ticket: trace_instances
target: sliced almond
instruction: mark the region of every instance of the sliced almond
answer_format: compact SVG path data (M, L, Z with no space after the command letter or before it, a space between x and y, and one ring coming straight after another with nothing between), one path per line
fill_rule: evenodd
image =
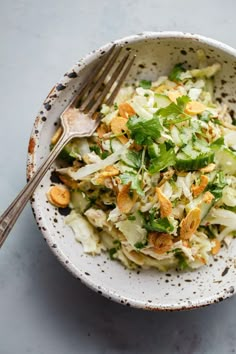
M127 123L127 119L123 117L119 116L117 116L113 118L111 122L111 129L114 134L117 135L117 139L123 144L127 143L128 142L128 138L125 136L120 134L122 134L126 133L128 132L128 128L126 124ZM120 136L118 135L122 135Z
M162 218L166 217L170 215L172 211L172 204L170 200L163 194L160 188L156 187L156 191L160 204L160 210L161 218Z
M122 213L129 213L133 207L138 197L137 193L134 190L131 195L130 190L131 182L122 187L117 196L117 203L118 207Z
M136 114L136 113L130 104L126 103L121 103L119 106L119 115L124 118L127 119L132 116Z
M191 190L193 194L194 197L196 197L202 193L205 189L209 181L209 178L205 175L201 175L200 178L200 184L198 185L193 185L191 186Z
M55 186L51 187L47 194L48 199L50 203L58 207L63 208L67 207L70 201L70 193L68 189L64 186L60 185Z
M160 182L158 183L158 187L162 186L166 181L170 180L175 173L175 170L173 169L171 169L161 174L162 178Z
M201 172L204 173L209 173L213 171L215 169L216 165L217 164L212 163L207 166L200 169Z
M189 212L185 218L181 221L180 226L180 238L183 240L188 240L197 229L199 226L201 219L200 214L201 216L201 210L198 208L194 208Z
M185 112L190 115L194 115L199 114L206 110L206 106L200 102L196 101L192 101L187 103L185 108Z
M176 91L177 92L173 91L171 91L167 94L168 96L168 97L172 102L177 103L177 98L181 97L182 95L181 93Z
M168 90L168 86L164 84L163 84L159 86L155 88L154 87L154 91L158 93L163 93L167 88Z
M204 193L203 200L204 203L209 204L211 203L214 198L214 196L211 192L207 191L208 192Z
M206 264L207 263L205 259L203 257L199 256L195 256L195 259L199 261L203 264Z
M211 252L214 256L215 255L220 251L221 244L219 240L218 239L214 239L212 243L214 243L214 245L211 250Z
M108 130L107 126L103 123L99 125L96 131L98 135L99 138L102 138L108 131Z
M96 182L99 184L104 184L104 180L109 177L113 177L119 175L120 171L114 166L108 166L100 173L99 174L97 178L96 177Z
M74 180L68 176L64 175L60 175L60 173L58 176L61 181L67 186L72 189L77 189L79 185L77 181Z
M153 249L155 253L159 254L163 254L169 251L171 248L173 244L172 236L169 234L154 232L150 232L148 235L148 240L149 244L153 246Z
M62 134L63 130L62 126L59 126L55 133L54 134L51 139L51 144L54 145L57 143Z

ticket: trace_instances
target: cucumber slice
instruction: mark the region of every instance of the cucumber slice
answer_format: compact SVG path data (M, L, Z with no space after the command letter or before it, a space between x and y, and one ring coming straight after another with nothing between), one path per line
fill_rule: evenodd
M193 170L197 170L204 167L208 165L214 161L214 154L213 152L207 153L203 153L194 158L192 158L186 155L185 153L181 152L177 154L176 159L176 168L179 170L185 170L189 171Z
M155 93L154 97L155 101L156 105L157 103L157 108L164 108L171 104L171 102L169 98L165 95Z
M86 211L90 205L90 201L89 200L83 192L76 190L71 192L71 203L73 207L73 208L77 209L80 213L82 213Z
M236 153L231 150L227 148L223 148L225 149L220 150L215 153L215 159L218 166L218 168L219 168L225 172L226 174L230 174L235 175L236 173Z
M202 222L209 212L211 208L212 208L215 203L215 201L213 198L212 202L207 204L207 203L202 202L199 207L200 207L201 213L200 215L201 221Z

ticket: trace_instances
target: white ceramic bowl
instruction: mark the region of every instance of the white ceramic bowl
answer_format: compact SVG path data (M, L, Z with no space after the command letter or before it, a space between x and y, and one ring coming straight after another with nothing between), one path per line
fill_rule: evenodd
M45 195L51 183L50 179L51 171L49 171L36 191L32 200L32 207L39 227L52 251L64 266L77 278L99 293L128 306L154 310L172 310L189 309L199 307L223 300L233 294L236 281L235 259L236 255L236 241L233 242L229 249L223 248L219 255L214 258L209 266L204 266L200 270L181 273L173 271L166 273L161 273L156 270L126 271L121 264L115 261L111 261L106 254L94 257L83 253L81 245L75 241L74 236L70 228L64 225L64 219L53 206L48 203ZM232 111L235 107L236 89L236 51L228 46L214 40L197 35L177 32L147 32L121 39L115 42L122 44L126 49L131 48L138 56L128 79L150 79L155 80L159 75L168 73L175 63L185 62L193 66L197 66L196 50L202 48L206 53L209 63L218 62L222 63L222 69L215 82L216 88L215 95L217 99L227 103ZM98 59L112 44L108 43L103 47L91 53L74 65L51 91L44 102L35 122L30 141L29 148L27 173L29 179L42 162L49 152L50 139L57 124L59 116L74 95L85 75L96 63Z

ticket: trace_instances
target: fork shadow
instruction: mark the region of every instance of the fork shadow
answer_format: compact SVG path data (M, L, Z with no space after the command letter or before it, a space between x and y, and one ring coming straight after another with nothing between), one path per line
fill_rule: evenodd
M87 341L88 353L158 353L179 353L184 354L208 352L205 346L211 347L211 340L206 341L206 332L210 337L214 332L214 326L218 321L218 327L223 327L220 323L224 322L225 327L231 310L233 298L220 304L201 309L184 312L149 312L126 307L111 301L92 291L66 271L63 267L55 258L48 247L42 240L40 233L36 230L37 236L35 251L30 254L33 272L31 288L31 301L41 314L42 318L50 321L49 325L60 332L60 340L68 342L68 348L71 343L79 347L81 340ZM221 339L215 338L215 342Z

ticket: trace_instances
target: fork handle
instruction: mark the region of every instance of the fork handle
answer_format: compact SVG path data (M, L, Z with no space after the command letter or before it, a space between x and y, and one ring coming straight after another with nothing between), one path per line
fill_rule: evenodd
M38 169L30 180L21 191L5 211L0 217L0 247L2 246L9 233L13 227L19 216L32 195L36 188L39 184L43 177L54 161L62 149L68 142L72 138L69 134L64 133L47 158Z

